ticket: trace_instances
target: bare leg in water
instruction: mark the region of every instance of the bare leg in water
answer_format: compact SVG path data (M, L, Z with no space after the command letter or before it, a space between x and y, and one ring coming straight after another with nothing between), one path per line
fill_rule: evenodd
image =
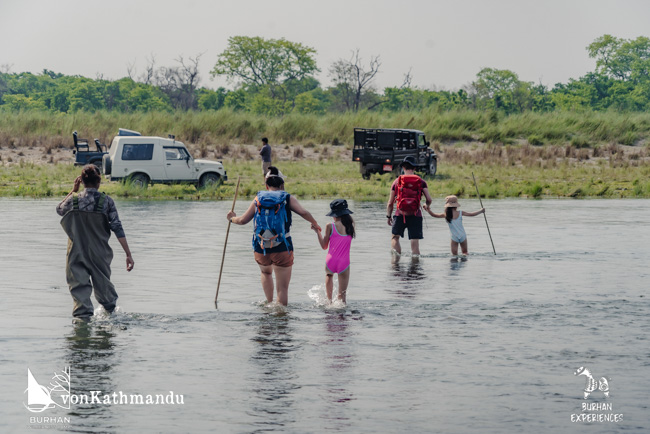
M346 303L346 295L350 277L350 266L346 270L338 274L339 286L339 290L338 299L345 303Z
M290 282L292 270L292 266L286 267L281 267L273 264L273 269L275 274L276 280L278 300L279 303L284 306L287 306L288 302L288 290Z

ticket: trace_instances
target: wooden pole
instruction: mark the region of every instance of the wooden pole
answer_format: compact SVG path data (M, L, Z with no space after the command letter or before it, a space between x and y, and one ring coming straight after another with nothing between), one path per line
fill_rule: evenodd
M489 227L485 213L483 213L485 219L486 225L494 253L496 256L496 253L492 239ZM479 198L480 203L482 209L483 207L481 197L478 188L473 172L472 171L472 175L476 189L478 198Z
M227 228L224 246L221 264L219 275L218 283L215 298L215 309L217 306L217 302L222 274L225 258L226 250L228 239L229 232L231 224L231 221L229 220ZM241 176L239 174L237 183L234 197L232 205L231 212L234 211L235 204L237 198L240 181Z

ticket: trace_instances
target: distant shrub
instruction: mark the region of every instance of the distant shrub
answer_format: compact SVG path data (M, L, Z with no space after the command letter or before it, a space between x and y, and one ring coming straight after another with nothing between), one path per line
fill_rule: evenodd
M528 190L527 194L531 197L537 198L541 196L543 192L543 188L541 184L537 182L531 185Z
M493 127L489 127L484 129L478 139L483 142L488 143L503 142L504 135L500 129Z
M576 147L577 148L587 148L590 146L588 138L584 136L581 135L577 135L572 137L570 142L572 146Z
M216 150L216 151L222 155L226 155L229 154L230 150L230 146L226 143L227 144L217 145Z
M621 144L628 146L632 146L636 143L638 139L638 135L636 132L632 131L627 131L623 136L621 140L620 139Z
M528 136L528 138L527 140L530 145L536 146L540 146L544 144L542 137L533 134L533 135Z

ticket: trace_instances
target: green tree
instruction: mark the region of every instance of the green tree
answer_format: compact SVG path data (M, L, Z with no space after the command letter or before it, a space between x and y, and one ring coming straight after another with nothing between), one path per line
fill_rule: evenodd
M224 106L230 108L234 110L242 110L246 109L247 105L247 92L243 89L238 89L238 90L230 92L225 96L224 101Z
M133 111L171 111L171 106L167 100L166 102L160 94L158 94L160 90L152 86L146 85L141 83L137 83L130 92L126 102L129 109Z
M507 112L514 111L514 95L520 86L520 82L516 73L508 70L501 70L490 68L483 68L477 75L477 80L471 84L477 99L477 106L483 108L503 109Z
M296 96L290 92L292 85L311 76L318 71L315 58L316 51L310 47L283 39L266 39L258 37L235 36L228 39L228 47L219 55L217 63L211 72L211 76L226 76L230 82L235 82L253 90L267 87L271 98L281 100L283 104Z
M7 109L15 111L32 110L45 110L46 108L45 104L42 101L34 99L21 94L5 94L3 97L3 104Z
M590 57L596 59L597 72L601 73L611 78L624 81L630 81L634 83L644 82L650 79L650 39L646 37L641 36L633 40L627 40L606 34L598 38L591 44L587 48Z
M204 110L217 110L224 106L224 103L227 92L225 88L220 87L215 91L210 89L204 88L198 89L198 105L199 109Z
M93 111L101 109L105 107L104 101L101 93L97 87L96 83L88 79L76 84L70 93L69 99L70 101L70 109L72 112L82 110L89 111Z
M327 97L321 88L317 88L310 91L301 93L295 97L295 111L307 114L321 114L325 113L329 102Z

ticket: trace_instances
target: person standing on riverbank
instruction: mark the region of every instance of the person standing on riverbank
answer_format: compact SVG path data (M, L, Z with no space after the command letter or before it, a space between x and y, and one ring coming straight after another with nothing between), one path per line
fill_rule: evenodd
M311 214L301 206L297 199L284 191L284 180L279 170L271 165L265 179L266 191L260 191L242 216L237 217L235 211L229 211L226 217L232 224L245 225L254 219L255 225L252 242L255 260L260 267L262 287L268 303L272 303L274 296L273 272L275 274L277 291L277 301L285 307L288 303L288 291L294 259L293 246L290 231L292 223L292 211L311 223L311 228L320 231L320 227Z
M392 227L391 245L393 253L401 254L400 238L404 236L405 229L407 229L411 246L412 255L420 256L419 240L423 238L422 222L423 218L420 203L423 194L426 200L425 210L433 202L428 190L427 183L415 174L416 161L412 156L407 156L400 165L404 173L393 182L387 206L387 224ZM392 214L394 203L397 208L393 217Z
M110 280L111 271L110 267L113 256L109 241L112 230L126 255L126 270L131 271L135 265L113 200L107 195L98 191L101 181L101 176L97 167L93 163L83 167L81 175L75 179L72 190L56 207L57 213L62 216L61 225L69 238L66 262L66 277L74 303L73 312L73 322L88 322L94 313L91 297L94 288L95 297L108 313L113 313L118 296L114 286ZM81 183L84 183L84 191L77 195Z
M262 147L259 152L262 160L262 168L263 176L265 177L272 162L271 158L272 150L268 142L268 138L264 137L262 140Z

